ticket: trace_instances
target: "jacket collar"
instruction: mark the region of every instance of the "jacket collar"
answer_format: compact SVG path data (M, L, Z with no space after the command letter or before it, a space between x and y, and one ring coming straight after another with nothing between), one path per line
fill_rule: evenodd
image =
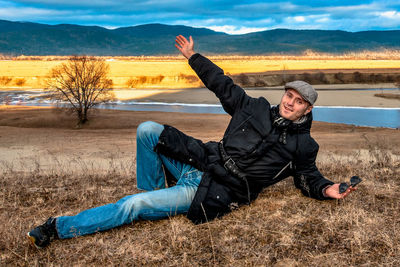
M311 127L313 118L312 113L312 111L295 122L286 119L280 116L279 111L279 105L275 106L271 106L271 119L274 126L281 130L295 131L299 133L301 133L310 132Z

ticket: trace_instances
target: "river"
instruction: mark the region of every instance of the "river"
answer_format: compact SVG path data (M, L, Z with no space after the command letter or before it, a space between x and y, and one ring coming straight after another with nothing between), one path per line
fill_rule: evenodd
M400 129L400 108L357 107L341 106L315 106L313 110L314 120L326 122L350 124L358 126L380 127L395 128ZM223 114L225 113L221 105L217 104L197 104L175 103L149 102L125 101L118 101L111 104L105 104L98 106L99 108L123 110L142 111L154 111L173 112L194 113ZM0 104L39 106L51 106L55 103L41 99L40 95L44 92L41 90L33 91L12 91L0 92ZM381 88L376 90L382 90Z

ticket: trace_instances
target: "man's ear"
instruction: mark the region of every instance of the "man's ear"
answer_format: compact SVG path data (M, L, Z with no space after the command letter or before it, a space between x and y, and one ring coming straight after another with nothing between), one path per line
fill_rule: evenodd
M304 115L308 114L310 111L311 113L311 111L313 107L313 105L309 105L306 109L304 113Z

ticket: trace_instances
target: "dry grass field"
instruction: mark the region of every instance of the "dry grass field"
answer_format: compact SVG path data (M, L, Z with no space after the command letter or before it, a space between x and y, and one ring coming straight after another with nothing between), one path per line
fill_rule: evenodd
M241 73L263 73L269 71L281 71L341 69L345 70L374 69L388 69L399 68L400 64L399 52L390 52L378 54L371 53L340 55L320 55L312 53L301 56L266 56L260 57L218 56L210 57L213 61L231 75L237 75ZM113 88L183 88L198 87L202 85L183 57L117 57L113 58L104 58L110 66L109 78L113 80ZM0 61L0 88L45 88L45 78L53 67L65 61L67 57L21 57Z
M364 179L356 192L344 200L320 201L304 197L294 186L291 178L264 190L255 202L228 215L206 224L194 225L182 215L159 221L140 221L109 231L88 236L53 242L45 251L32 248L25 237L26 232L33 226L54 215L72 215L84 209L116 201L125 195L137 193L135 177L135 134L137 125L144 120L152 120L173 125L187 133L203 140L217 140L222 136L229 119L227 115L216 115L117 111L103 110L95 113L84 129L74 131L75 120L60 110L42 108L6 107L0 111L0 226L0 265L27 266L59 265L146 266L400 266L400 141L398 130L378 128L366 128L315 122L311 132L320 145L318 164L322 173L334 181L347 181L351 175L358 175Z

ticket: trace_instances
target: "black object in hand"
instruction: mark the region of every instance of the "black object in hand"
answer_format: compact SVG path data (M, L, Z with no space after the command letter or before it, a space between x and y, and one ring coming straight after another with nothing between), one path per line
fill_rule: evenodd
M339 193L341 194L345 192L349 187L350 186L346 183L340 183L339 188Z
M359 184L362 180L362 179L357 176L353 176L352 178L351 176L350 182L350 186L352 187L354 187ZM349 185L346 183L340 183L339 188L339 193L341 194L345 192L349 187Z
M350 184L353 188L354 187L359 184L362 180L362 179L357 176L353 176L353 178L352 176L350 180Z

